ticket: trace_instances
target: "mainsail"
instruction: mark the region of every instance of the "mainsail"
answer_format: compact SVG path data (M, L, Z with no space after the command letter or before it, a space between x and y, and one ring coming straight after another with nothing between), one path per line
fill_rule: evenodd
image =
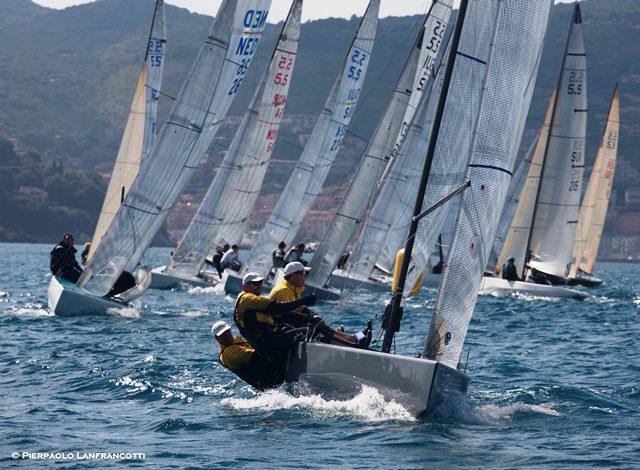
M444 38L451 11L451 0L435 1L432 5L406 64L393 91L386 108L345 196L331 222L311 262L312 270L309 277L309 284L324 286L328 280L365 214L368 204L393 153L398 151L424 91L430 88L435 75L438 54Z
M587 88L586 55L583 38L582 21L580 6L576 3L559 80L555 106L533 221L529 247L531 254L529 266L543 273L566 279L571 263L580 207L581 192L584 168L584 153L587 118Z
M479 36L473 28L473 23L465 24L473 41L491 44L486 61L488 71L483 86L482 100L478 110L478 119L472 130L473 138L466 152L470 157L465 178L471 182L471 187L462 195L452 243L437 296L428 338L423 355L453 368L457 367L466 334L510 182L533 91L552 0L504 0L500 1L478 0L471 3L470 10L478 16L488 16L489 21L495 25L492 32L486 29Z
M190 178L220 127L243 80L262 36L271 0L224 0L209 32L178 94L168 118L160 130L149 152L150 164L144 165L117 213L93 258L77 283L94 295L106 295L122 272L136 267L146 252L152 240Z
M507 233L505 241L501 249L496 265L497 269L502 269L508 259L513 257L518 271L524 279L527 256L527 246L531 230L533 217L544 160L557 92L554 88L548 107L543 126L539 132L533 156L521 194L519 202Z
M287 183L272 214L268 220L248 258L245 268L266 275L272 267L271 252L282 239L288 244L293 241L304 218L323 185L332 164L340 148L356 109L369 63L377 28L380 0L371 0L368 6L341 70L306 146Z
M167 272L175 271L185 275L196 276L201 268L206 256L216 242L240 243L262 184L278 133L288 95L298 47L303 0L295 0L282 30L270 63L223 161L199 208L169 262Z
M502 250L507 235L512 222L522 194L527 175L531 166L532 160L538 138L536 138L530 148L525 157L519 164L512 178L509 188L501 217L496 232L494 241L486 269L488 273L493 273L503 269L498 264L498 258Z
M116 213L138 174L140 165L156 134L156 122L159 94L161 87L166 47L166 31L164 7L164 0L156 0L154 14L144 62L141 69L133 100L113 171L93 237L89 256L90 260L100 243L101 239L109 227Z
M573 256L574 262L571 269L570 277L574 277L580 272L592 274L596 260L608 208L616 165L620 122L618 85L616 84L606 126L582 205L577 230Z

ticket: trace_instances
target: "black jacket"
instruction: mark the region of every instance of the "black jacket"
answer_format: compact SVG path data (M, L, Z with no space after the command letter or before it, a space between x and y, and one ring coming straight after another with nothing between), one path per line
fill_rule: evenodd
M83 270L77 262L76 257L77 250L73 247L67 247L61 240L50 253L50 269L53 275L59 276L72 282L76 282Z

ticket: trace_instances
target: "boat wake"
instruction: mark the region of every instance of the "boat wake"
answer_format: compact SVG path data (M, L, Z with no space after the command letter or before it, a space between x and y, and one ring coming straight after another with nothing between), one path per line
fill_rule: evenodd
M132 318L136 319L141 317L141 313L137 308L133 307L123 307L121 308L111 308L107 309L107 314L124 318Z
M13 307L9 309L9 312L14 315L20 316L39 317L50 317L54 316L54 313L37 305L28 305L24 307Z
M489 404L480 406L476 410L477 417L481 420L491 422L495 422L511 420L519 416L538 415L544 415L557 417L563 414L554 408L559 405L551 402L539 404L514 403L509 405L503 406Z
M393 401L389 402L373 387L363 386L360 392L352 398L345 400L328 400L317 394L295 396L282 390L273 390L265 392L251 398L226 398L221 400L221 404L239 410L256 410L269 411L292 410L310 413L315 417L324 419L328 418L349 416L362 421L371 422L396 421L417 421L405 408Z
M224 295L224 284L222 283L217 284L217 285L209 287L191 287L187 289L187 293L191 295L201 295L205 294Z

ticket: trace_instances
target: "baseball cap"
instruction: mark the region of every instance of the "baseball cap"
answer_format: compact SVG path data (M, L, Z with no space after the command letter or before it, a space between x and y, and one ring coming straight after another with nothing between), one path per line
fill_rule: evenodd
M224 321L219 321L215 323L214 323L211 330L213 335L217 337L221 335L225 332L231 329L231 327Z
M243 278L243 284L252 283L256 283L264 280L264 278L257 273L253 272L248 272L250 273L245 274Z
M311 270L311 268L305 267L302 263L298 262L290 262L285 266L284 271L285 276L288 276L295 273L300 272L307 272Z

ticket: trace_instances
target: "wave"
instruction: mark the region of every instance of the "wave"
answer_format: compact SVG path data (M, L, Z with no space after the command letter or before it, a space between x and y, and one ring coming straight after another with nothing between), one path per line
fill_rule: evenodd
M492 422L511 420L521 414L527 415L532 414L538 414L557 417L564 415L554 408L560 405L550 402L539 404L513 403L509 405L502 406L490 404L480 406L476 410L477 417L484 420Z
M141 313L137 308L133 307L123 307L121 308L111 308L107 309L107 314L124 318L132 318L136 319L141 317Z
M368 422L397 421L416 421L414 417L402 406L393 401L386 401L379 391L372 387L363 386L360 392L351 399L343 400L328 400L317 394L296 396L281 390L271 390L250 398L226 398L221 400L221 404L240 410L276 411L285 410L293 410L307 412L315 417L323 419L331 417L341 417L348 416L360 420Z
M216 295L224 295L224 283L218 283L217 285L209 287L191 287L187 289L187 293L191 295L213 294Z

